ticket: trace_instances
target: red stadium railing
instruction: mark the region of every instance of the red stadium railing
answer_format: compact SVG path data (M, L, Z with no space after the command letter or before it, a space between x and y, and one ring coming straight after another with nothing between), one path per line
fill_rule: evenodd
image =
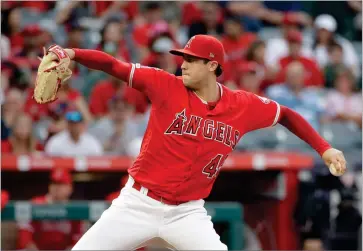
M112 157L108 156L94 157L51 157L41 154L31 155L21 155L19 156L4 154L1 159L1 166L2 170L21 171L48 170L56 166L78 171L125 171L132 163L134 159L127 157ZM309 169L313 166L314 160L312 156L300 153L282 152L247 152L245 153L233 154L227 158L222 169L223 171L244 170L290 170Z

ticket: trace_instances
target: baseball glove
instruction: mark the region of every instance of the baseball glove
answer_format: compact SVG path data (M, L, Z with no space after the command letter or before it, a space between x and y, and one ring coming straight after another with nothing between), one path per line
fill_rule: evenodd
M44 54L43 58L39 58L41 62L38 68L37 76L33 96L36 102L41 104L55 101L57 99L56 95L59 89L64 82L71 77L72 71L68 68L70 63L70 59L68 55L65 50L61 47L57 45L53 45L46 51L44 48ZM52 54L53 53L57 56L56 60Z

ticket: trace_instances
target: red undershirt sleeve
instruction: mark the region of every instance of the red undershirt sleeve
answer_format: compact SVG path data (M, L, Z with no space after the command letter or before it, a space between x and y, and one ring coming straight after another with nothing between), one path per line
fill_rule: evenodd
M108 54L101 51L96 50L80 49L73 49L75 52L75 56L74 60L79 63L91 69L98 70L102 71L111 75L126 82L127 82L132 67L130 63L123 62L115 58Z
M151 67L143 66L139 64L134 64L123 62L101 51L96 50L78 49L73 49L75 52L75 56L74 60L91 69L100 70L126 82L128 86L133 88L145 94L150 99L151 103L157 106L161 105L166 100L174 85L172 85L176 80L175 75L170 74L160 69Z

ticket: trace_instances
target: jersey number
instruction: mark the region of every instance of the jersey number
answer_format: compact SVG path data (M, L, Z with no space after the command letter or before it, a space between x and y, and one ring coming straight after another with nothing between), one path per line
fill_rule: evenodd
M202 173L206 175L207 175L207 177L211 179L217 176L218 173L228 155L224 157L222 154L217 154L203 169Z

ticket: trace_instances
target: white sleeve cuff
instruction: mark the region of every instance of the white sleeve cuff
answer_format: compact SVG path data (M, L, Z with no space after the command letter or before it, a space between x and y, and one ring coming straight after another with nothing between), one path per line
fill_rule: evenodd
M277 108L277 109L276 113L275 118L272 125L271 126L271 127L275 126L278 121L280 114L280 106L277 102L273 101L275 104L276 102Z

